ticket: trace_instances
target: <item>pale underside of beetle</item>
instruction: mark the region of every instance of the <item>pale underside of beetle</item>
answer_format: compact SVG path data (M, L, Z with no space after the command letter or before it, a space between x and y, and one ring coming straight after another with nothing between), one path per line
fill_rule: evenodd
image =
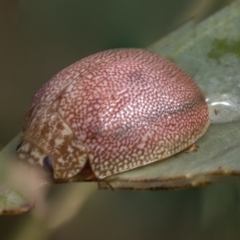
M202 92L191 78L174 64L148 51L139 49L118 49L101 52L90 56L79 61L60 72L47 82L34 96L31 107L26 116L20 145L17 151L19 158L25 160L34 165L49 167L55 179L70 179L79 174L88 162L96 178L103 179L109 176L164 159L185 149L203 135L209 126L209 119L207 106Z

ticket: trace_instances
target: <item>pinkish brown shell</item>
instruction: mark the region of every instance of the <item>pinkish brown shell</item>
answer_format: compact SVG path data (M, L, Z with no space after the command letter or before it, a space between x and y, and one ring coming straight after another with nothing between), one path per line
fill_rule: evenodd
M200 89L191 78L174 64L146 50L138 49L118 49L100 52L85 58L71 65L60 72L38 90L32 101L31 109L27 113L20 146L17 151L20 159L25 159L30 163L43 166L47 163L52 168L55 179L69 179L79 174L88 160L94 175L100 179L154 162L170 156L188 147L204 134L209 125L208 109L203 95Z

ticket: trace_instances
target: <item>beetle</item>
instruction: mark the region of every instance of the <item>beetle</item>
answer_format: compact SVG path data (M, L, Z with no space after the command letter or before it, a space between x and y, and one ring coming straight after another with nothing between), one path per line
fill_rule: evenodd
M104 51L88 56L64 69L57 74L42 86L33 97L30 109L26 115L22 133L17 151L19 159L24 160L34 165L42 166L50 172L55 180L68 181L78 178L86 167L93 173L85 178L101 180L113 175L162 160L187 148L205 133L209 125L209 115L207 105L202 91L190 76L173 63L147 50L141 49L115 49Z

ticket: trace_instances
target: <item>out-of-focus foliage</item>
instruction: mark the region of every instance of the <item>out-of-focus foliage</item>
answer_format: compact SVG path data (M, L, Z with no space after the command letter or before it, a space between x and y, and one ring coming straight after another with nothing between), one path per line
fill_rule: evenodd
M43 171L39 169L31 168L25 164L17 160L15 152L16 146L18 143L18 137L15 137L0 153L0 214L20 214L25 213L32 209L36 200L39 201L45 198L45 192L48 185L46 177Z

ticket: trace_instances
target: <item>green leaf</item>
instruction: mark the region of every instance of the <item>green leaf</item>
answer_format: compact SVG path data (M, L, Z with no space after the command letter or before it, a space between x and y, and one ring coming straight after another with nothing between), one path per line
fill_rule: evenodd
M226 181L231 180L231 177L240 176L240 163L239 159L240 151L240 136L239 132L240 126L240 63L240 5L239 1L230 5L196 26L191 21L163 39L148 48L152 51L162 55L172 60L178 65L192 76L203 90L207 97L212 124L207 132L197 143L200 148L195 152L186 153L184 152L178 154L161 162L156 163L111 177L107 179L107 183L102 183L100 187L107 188L136 189L177 188L197 186L212 183L216 181Z

